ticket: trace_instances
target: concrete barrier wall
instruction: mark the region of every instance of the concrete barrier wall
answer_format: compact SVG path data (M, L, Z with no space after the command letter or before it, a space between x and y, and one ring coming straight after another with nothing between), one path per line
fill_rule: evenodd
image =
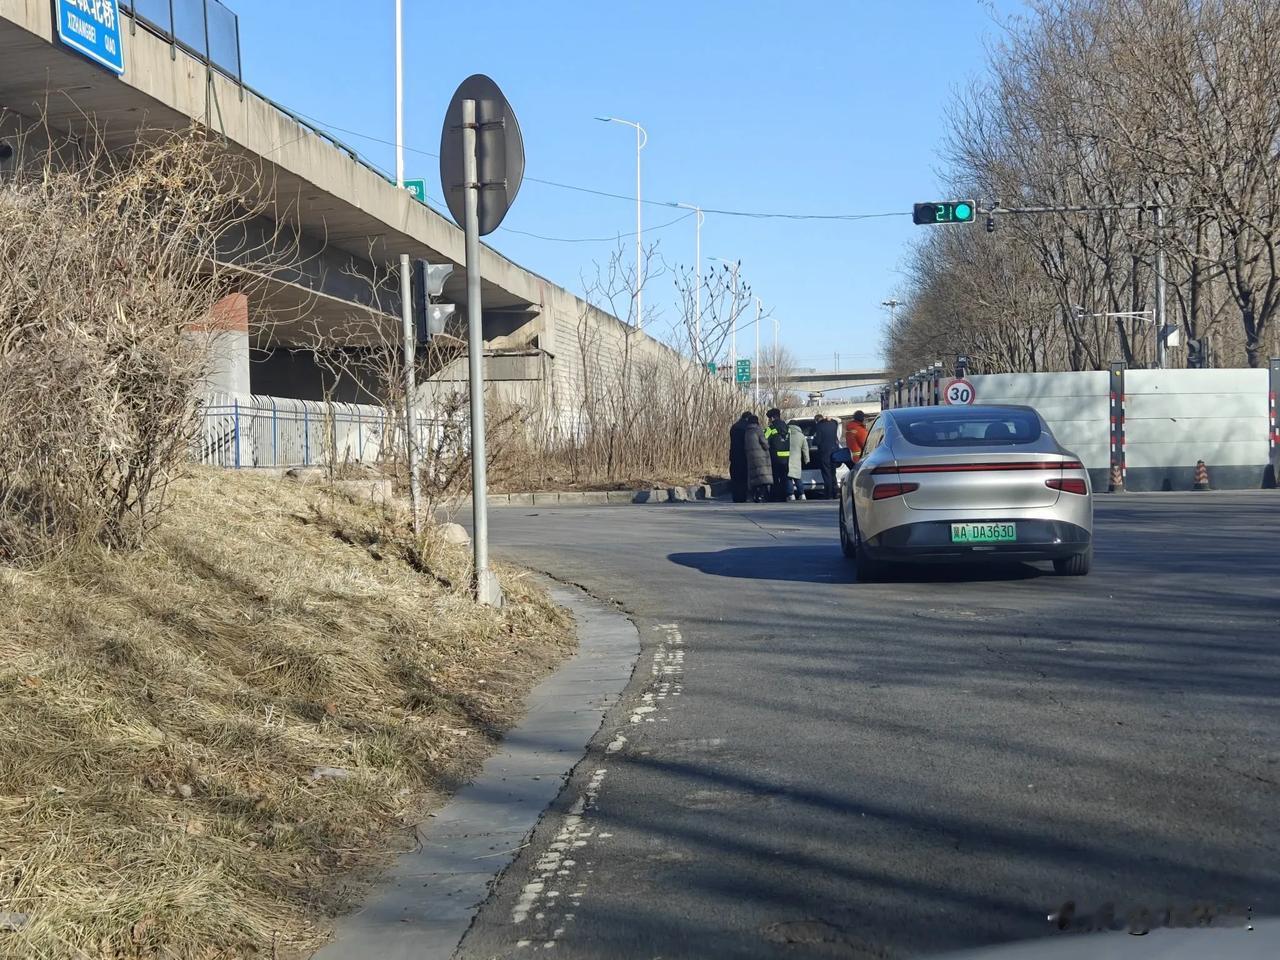
M1109 375L1104 371L1009 374L968 377L977 391L977 403L1006 403L1031 405L1040 412L1061 444L1076 454L1088 469L1095 488L1105 490L1110 461L1109 440Z
M1125 417L1127 464L1126 487L1131 490L1183 490L1192 488L1197 460L1205 460L1213 487L1225 489L1251 489L1261 487L1269 454L1268 435L1268 371L1261 369L1218 369L1210 370L1132 370L1125 373Z
M1175 370L1129 370L1125 372L1125 417L1126 489L1133 491L1190 490L1194 483L1197 460L1205 460L1212 487L1219 489L1256 489L1263 486L1268 464L1268 371L1259 369ZM1010 403L1031 405L1041 413L1061 443L1079 456L1089 470L1096 490L1106 490L1110 463L1110 435L1109 374L1104 371L971 376L979 403Z

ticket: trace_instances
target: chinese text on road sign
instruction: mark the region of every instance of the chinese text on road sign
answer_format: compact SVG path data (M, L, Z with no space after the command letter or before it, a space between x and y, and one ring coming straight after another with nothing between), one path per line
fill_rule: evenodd
M123 48L118 5L118 0L57 0L56 11L58 36L62 43L116 74L124 74Z

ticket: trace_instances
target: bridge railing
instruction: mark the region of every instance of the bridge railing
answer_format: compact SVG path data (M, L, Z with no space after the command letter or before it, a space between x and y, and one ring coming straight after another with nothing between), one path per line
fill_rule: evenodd
M388 176L361 158L356 150L326 130L307 120L244 82L239 17L219 0L121 0L121 9L131 17L131 33L142 28L168 42L175 53L179 49L233 81L242 89L259 98L381 176Z

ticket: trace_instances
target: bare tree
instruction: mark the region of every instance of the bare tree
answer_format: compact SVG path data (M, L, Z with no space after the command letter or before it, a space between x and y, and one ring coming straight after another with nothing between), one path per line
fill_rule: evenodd
M1280 7L1269 0L1039 0L1025 18L1012 20L991 55L988 74L955 101L948 157L958 191L1010 206L1082 207L1087 209L1001 218L997 238L961 227L924 238L911 265L910 301L886 337L895 369L906 372L924 351L956 350L981 359L990 369L1097 369L1115 358L1133 366L1155 360L1154 316L1157 248L1163 249L1168 311L1191 337L1213 336L1224 360L1259 365L1268 352L1280 349L1273 318L1280 307L1280 172ZM1024 302L1020 317L1004 308L1014 291ZM1159 205L1165 225L1158 231L1152 211ZM1026 252L1034 255L1034 270L1026 271Z
M262 212L254 202L259 171L227 154L198 132L147 134L132 149L114 153L94 139L69 140L47 129L37 130L47 149L20 142L16 167L0 186L0 314L7 319L0 337L0 548L0 559L32 561L88 541L124 548L139 544L164 510L168 485L189 455L195 434L197 403L209 372L211 344L229 331L214 305L230 294L248 292L292 255L286 243L227 250L227 238Z

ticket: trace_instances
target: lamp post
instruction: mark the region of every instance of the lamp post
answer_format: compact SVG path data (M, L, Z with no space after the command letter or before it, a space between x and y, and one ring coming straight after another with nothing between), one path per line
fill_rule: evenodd
M701 239L701 229L706 217L699 206L682 203L677 203L678 207L693 210L695 214L695 255L697 279L695 290L695 318L694 341L694 360L701 363L701 329L702 319L701 296L702 274Z
M780 320L776 315L772 317L774 332L773 385L775 397L780 393L780 344L779 340L780 326Z
M638 329L643 329L644 325L643 309L642 236L641 162L641 151L647 143L647 133L639 123L632 121L611 117L595 117L598 121L618 123L633 127L636 131L636 276L635 303L636 325Z
M753 372L753 386L754 406L759 407L760 352L760 328L762 309L762 302L760 298L756 297L755 344L755 368Z
M415 535L421 534L420 497L416 435L416 400L415 333L413 328L410 259L407 253L400 256L400 276L401 310L405 375L405 417L407 456L412 516ZM395 28L396 50L395 73L396 133L396 165L397 185L402 191L405 186L404 153L403 32L402 0L395 0Z
M896 320L896 308L901 305L901 302L895 298L891 298L881 302L882 306L886 307L890 310L891 318L891 324Z

